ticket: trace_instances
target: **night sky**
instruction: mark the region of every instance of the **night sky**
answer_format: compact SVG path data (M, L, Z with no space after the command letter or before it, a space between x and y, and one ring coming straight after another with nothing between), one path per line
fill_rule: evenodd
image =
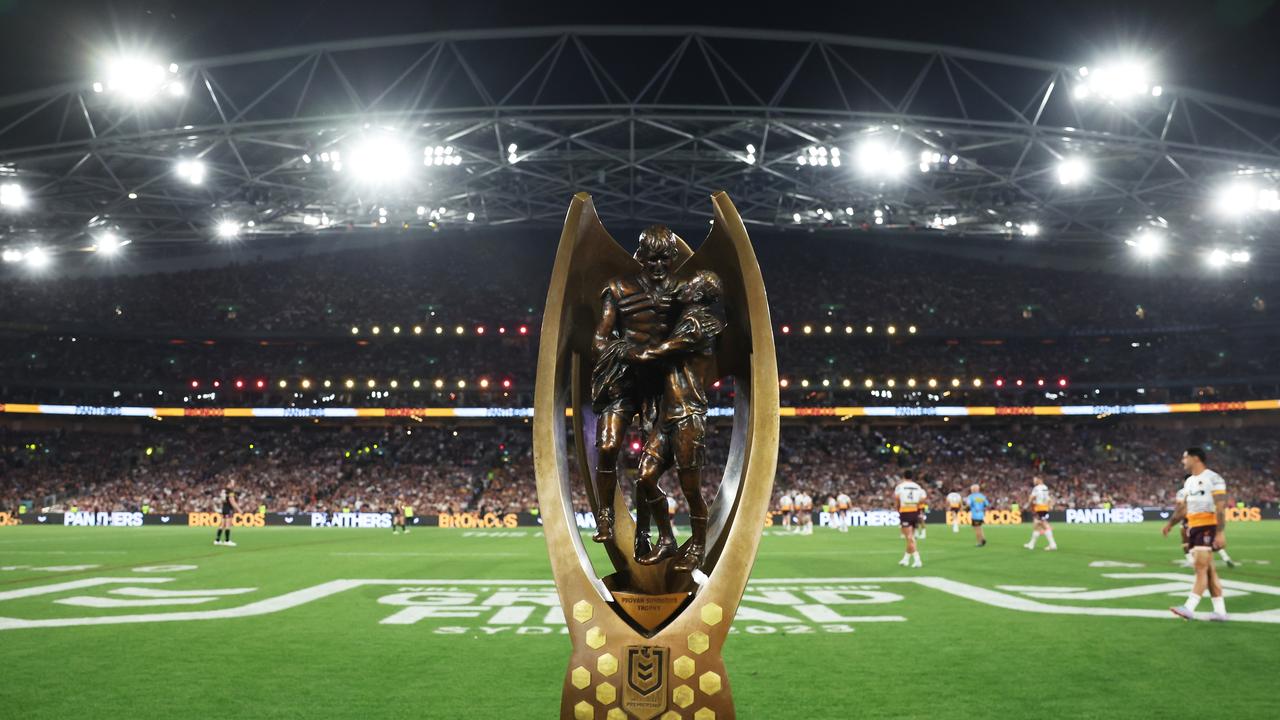
M0 0L0 95L93 77L96 57L114 47L149 47L157 57L179 61L258 49L356 37L454 29L573 24L694 24L821 31L938 43L1081 64L1094 64L1114 51L1134 51L1153 58L1158 83L1189 86L1280 106L1280 83L1274 80L1280 61L1280 0L1041 1L933 2L906 0L878 3L864 2L774 3L778 14L761 15L755 3L664 3L647 0L568 3L473 0L469 2L308 0L204 1L149 0Z

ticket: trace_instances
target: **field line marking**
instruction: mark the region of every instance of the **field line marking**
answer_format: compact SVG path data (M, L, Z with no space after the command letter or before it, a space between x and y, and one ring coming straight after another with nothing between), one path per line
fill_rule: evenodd
M1004 585L997 585L997 589L1009 592L1049 592L1072 593L1087 591L1087 588L1079 587L1039 586Z
M0 630L27 628L241 618L275 613L358 587L369 585L380 586L479 586L494 585L553 586L552 580L440 579L350 579L331 581L238 607L215 610L36 620L0 618ZM911 583L984 604L1016 611L1049 614L1160 618L1176 619L1163 609L1106 608L1078 607L1048 604L939 577L917 576L909 577L820 578L763 578L751 582L758 585L863 584ZM9 592L0 597L23 597L116 582L169 582L172 578L132 578L126 580L119 578L95 578ZM1280 624L1280 609L1259 612L1234 614L1232 619ZM1155 579L1177 580L1183 587L1189 580L1189 575L1161 574L1120 574L1115 577L1128 578L1155 575ZM1280 595L1280 589L1257 585L1271 594ZM1255 584L1223 581L1250 587Z
M128 554L128 551L112 551L90 550L71 551L59 550L1 550L0 554L33 554L56 555L75 555L88 554L105 555Z
M238 595L253 592L258 588L237 588L202 590L171 590L148 588L127 587L110 590L109 594L148 598L169 598L192 597L221 596Z
M173 578L102 577L83 579L0 592L0 601L36 596L109 584L142 582L147 583L160 583L171 582Z
M1280 596L1280 587L1271 586L1230 579L1219 576L1219 582L1223 587L1257 593ZM1105 574L1104 577L1119 579L1157 579L1180 580L1186 584L1194 582L1194 575L1186 575L1174 573L1139 573L1137 574Z
M441 558L458 557L525 557L532 553L502 552L487 553L483 552L461 552L433 553L411 552L332 552L330 556L349 557L394 557L417 556Z
M1107 600L1181 591L1185 592L1188 587L1188 583L1184 581L1177 581L1122 588L1115 588L1078 592L1044 591L1025 591L1026 596L1042 599L1093 600Z
M176 605L190 605L206 603L218 599L214 597L155 598L147 599L136 599L130 600L89 596L74 596L67 598L63 598L53 601L59 604L84 607L101 608L144 607Z

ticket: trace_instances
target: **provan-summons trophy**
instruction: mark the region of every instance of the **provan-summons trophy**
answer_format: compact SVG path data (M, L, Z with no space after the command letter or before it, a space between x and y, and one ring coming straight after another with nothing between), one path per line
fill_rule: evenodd
M712 195L712 230L695 253L667 227L656 225L643 230L634 256L621 248L603 227L589 196L581 192L572 199L557 253L543 321L535 395L534 452L540 507L552 565L573 648L563 687L560 717L578 720L724 720L736 717L721 652L752 567L768 509L778 450L778 379L771 323L760 270L743 223L726 194ZM718 489L704 497L708 387L732 377L735 401L729 453ZM601 577L593 567L573 514L570 463L576 468L597 523L593 540L605 548L613 571ZM644 438L633 502L618 491L619 455L626 437L635 428ZM661 479L671 470L689 509L690 535L682 544L676 540Z

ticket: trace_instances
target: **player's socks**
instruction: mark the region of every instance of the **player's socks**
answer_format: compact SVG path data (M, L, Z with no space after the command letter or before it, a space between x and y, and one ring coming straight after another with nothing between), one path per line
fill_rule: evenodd
M1234 564L1232 560L1225 549L1219 550L1219 554L1223 561L1230 565Z
M922 567L922 564L919 553L918 551L912 554L913 563L913 567Z
M1189 612L1194 612L1201 599L1201 595L1193 592L1189 594L1187 600L1184 605Z
M959 526L958 522L952 524L953 532L954 533L958 533L959 531Z
M903 557L898 564L905 566L910 562L911 557L911 553L904 553Z
M919 532L920 532L919 537L922 539L927 539L927 528L921 528Z
M1188 566L1194 565L1194 561L1193 556L1191 551L1187 551L1185 555L1185 559Z
M228 529L224 530L225 540L229 545L231 542L231 531L228 527Z
M1036 545L1038 539L1041 534L1040 530L1034 530L1029 541L1025 546L1029 549L1034 549Z
M1056 543L1053 537L1052 529L1044 533L1048 541L1048 549L1052 550L1056 548Z
M1223 596L1211 597L1211 600L1214 613L1226 616L1225 601L1225 597Z
M215 543L220 543L222 540L222 532L224 531L220 528L216 530Z

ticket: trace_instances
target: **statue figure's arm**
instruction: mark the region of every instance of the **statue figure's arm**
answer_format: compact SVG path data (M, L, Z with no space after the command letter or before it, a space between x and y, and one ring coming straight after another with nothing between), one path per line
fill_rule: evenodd
M670 338L654 347L633 347L629 349L627 356L629 361L644 362L670 357L690 350L703 341L708 334L702 323L692 318L680 321Z
M618 312L612 291L607 286L602 293L602 308L600 318L597 324L593 338L593 346L597 357L601 354L614 334Z

